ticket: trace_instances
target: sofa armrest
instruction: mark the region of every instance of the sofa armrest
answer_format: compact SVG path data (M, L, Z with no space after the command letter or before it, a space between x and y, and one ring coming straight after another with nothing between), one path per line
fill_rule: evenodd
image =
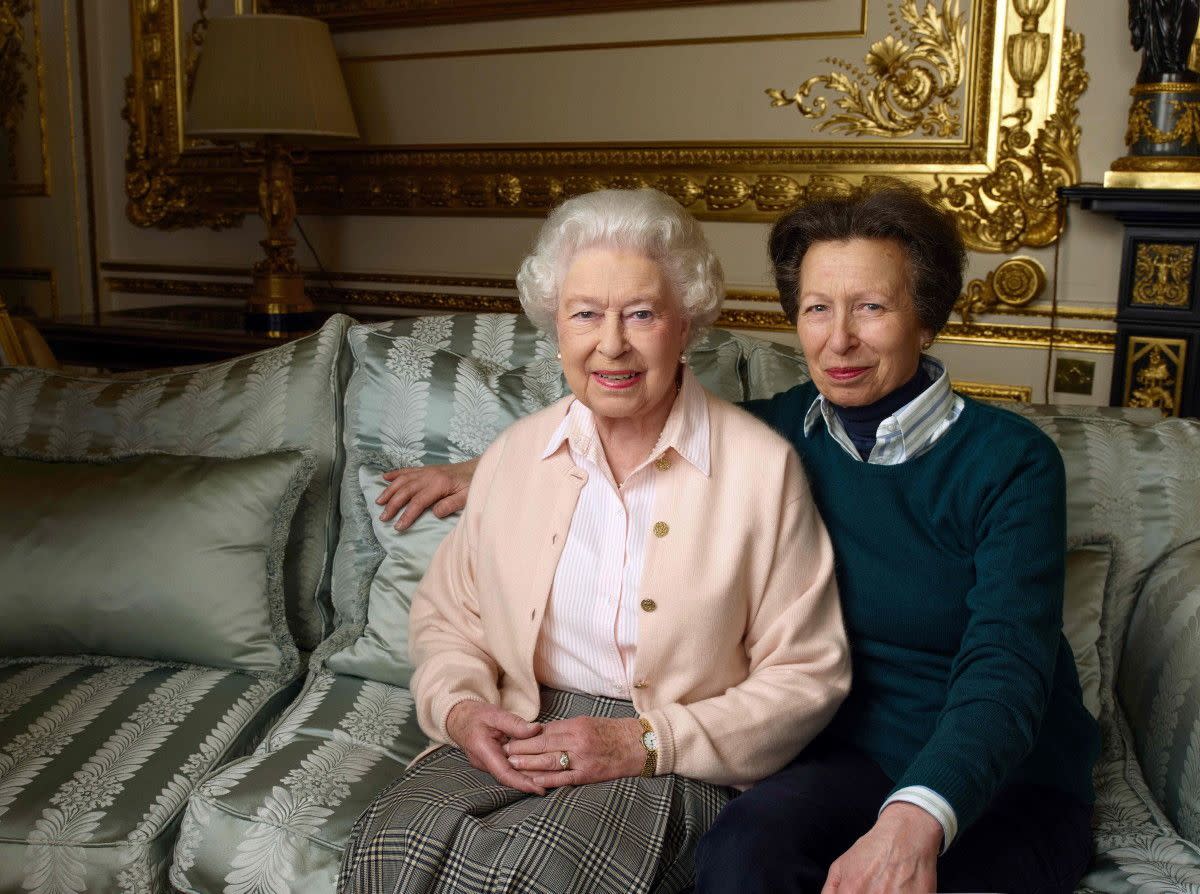
M1184 837L1200 841L1200 538L1178 547L1162 558L1147 575L1132 616L1122 660L1116 677L1116 695L1131 726L1137 756L1147 784L1165 813Z

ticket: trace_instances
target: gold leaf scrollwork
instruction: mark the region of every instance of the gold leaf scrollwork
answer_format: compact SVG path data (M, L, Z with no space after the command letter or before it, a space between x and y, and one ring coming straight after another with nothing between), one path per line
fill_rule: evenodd
M822 60L841 69L808 78L791 94L773 87L766 90L773 108L795 105L802 116L814 119L825 118L830 103L820 94L805 104L813 90L820 87L839 95L832 103L841 110L817 124L817 129L858 136L898 137L916 133L946 137L957 135L962 127L958 101L953 95L961 83L964 67L966 26L957 0L943 0L940 12L931 0L918 13L917 0L901 0L898 8L888 4L892 24L903 31L900 37L890 34L872 44L864 60L865 68L835 57Z
M1009 307L1022 307L1034 301L1044 290L1047 281L1045 271L1040 263L1029 257L1020 256L1004 261L982 279L970 280L954 306L954 311L960 315L964 324L970 324L976 316L988 314L994 311L999 304Z
M241 214L214 208L204 201L212 186L199 187L195 178L185 182L170 169L170 147L177 151L164 123L173 117L180 99L176 92L164 89L165 84L170 83L177 50L174 44L161 38L165 25L174 16L167 2L148 2L142 5L142 17L135 17L134 40L143 44L135 54L135 70L126 78L125 101L121 116L129 125L126 159L125 189L127 198L126 212L129 220L138 226L171 229L201 225L219 228L235 225L243 218ZM203 37L203 28L192 28L191 45Z
M1179 403L1181 383L1179 379L1186 343L1172 339L1150 340L1131 339L1129 346L1131 352L1128 372L1133 373L1137 388L1127 379L1127 406L1158 408L1168 415L1177 415ZM1140 340L1142 346L1139 351L1136 346Z
M1089 82L1084 66L1083 37L1069 29L1064 32L1062 64L1056 109L1035 136L1028 131L1032 113L1024 106L1004 118L1011 123L1001 125L999 153L995 169L984 176L960 180L953 176L936 175L937 186L929 193L930 197L945 204L956 215L968 246L974 250L1010 252L1021 246L1041 247L1053 243L1064 225L1056 190L1079 181L1078 151L1080 136L1077 102Z
M32 11L32 0L0 0L0 126L8 142L8 163L10 176L14 181L19 177L17 147L20 125L24 117L27 89L24 74L33 67L26 53L22 19Z
M1136 248L1134 276L1131 304L1142 306L1185 307L1189 301L1195 249L1192 245L1163 243L1138 243Z

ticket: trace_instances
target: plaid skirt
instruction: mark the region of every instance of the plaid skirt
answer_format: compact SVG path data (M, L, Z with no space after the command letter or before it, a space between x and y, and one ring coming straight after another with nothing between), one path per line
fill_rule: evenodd
M695 845L733 793L731 789L674 775L622 779L550 790L544 797L529 795L499 784L491 775L472 767L461 750L444 745L410 768L366 809L353 828L337 884L341 894L418 894L424 892L518 892L533 894L675 892L687 890L692 884ZM540 722L586 716L637 717L630 702L543 689Z

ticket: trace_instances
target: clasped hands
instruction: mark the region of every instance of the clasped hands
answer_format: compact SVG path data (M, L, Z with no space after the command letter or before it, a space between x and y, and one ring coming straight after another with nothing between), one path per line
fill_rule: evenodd
M542 795L549 789L569 785L577 785L639 775L645 761L645 751L641 743L642 727L636 718L613 718L579 717L541 724L527 721L497 706L478 701L462 701L452 708L446 720L447 733L476 769L489 773L500 783L526 793ZM569 769L561 769L560 758L564 751L569 757Z

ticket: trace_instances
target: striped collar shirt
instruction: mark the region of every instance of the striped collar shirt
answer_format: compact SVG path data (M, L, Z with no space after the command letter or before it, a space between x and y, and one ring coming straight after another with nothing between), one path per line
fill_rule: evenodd
M942 363L931 356L922 355L921 364L932 383L922 393L879 424L875 444L867 460L870 464L895 465L916 458L930 449L958 418L964 407L963 399L952 391L949 375ZM809 437L819 420L823 420L832 438L857 460L862 460L837 414L835 407L822 395L818 395L807 411L804 421L804 435Z
M636 647L639 592L647 545L652 534L657 480L679 462L686 462L707 477L711 470L709 415L705 392L691 372L685 370L680 390L657 443L640 465L618 486L606 460L592 413L580 400L573 401L542 454L543 460L566 448L573 462L587 473L556 570L535 653L535 674L540 684L564 690L629 700Z

